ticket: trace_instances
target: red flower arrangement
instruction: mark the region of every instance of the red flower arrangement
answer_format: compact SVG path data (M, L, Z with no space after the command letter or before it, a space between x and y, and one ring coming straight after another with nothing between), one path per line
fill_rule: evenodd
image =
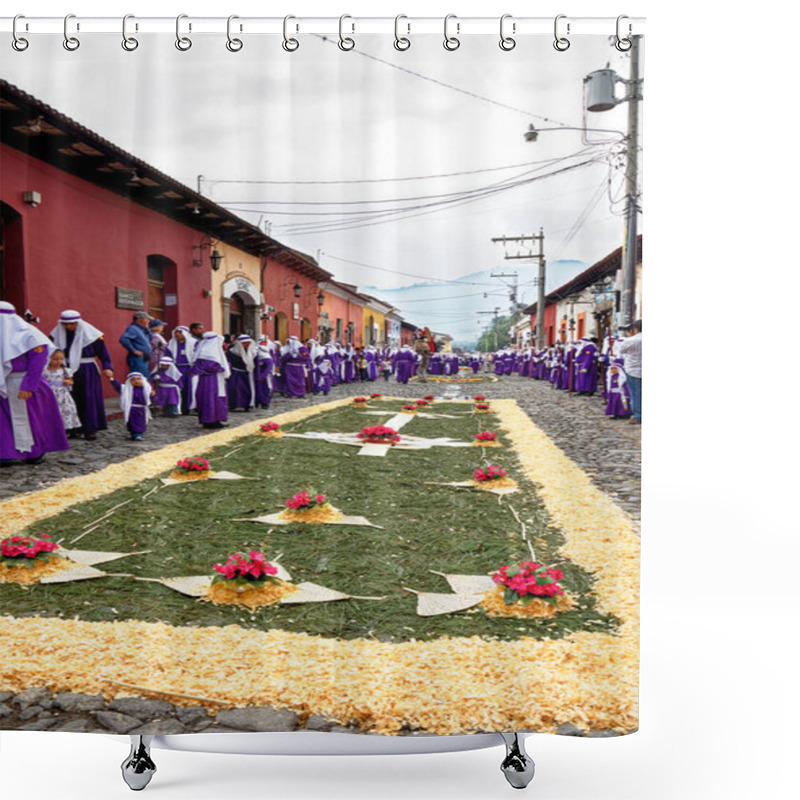
M473 479L479 482L484 482L498 480L507 477L507 473L499 466L490 466L486 468L478 468L473 473Z
M214 577L212 583L230 582L240 586L250 586L259 587L269 583L277 584L280 580L276 578L278 571L277 567L267 561L265 555L257 551L251 551L247 556L237 553L230 556L224 564L220 563L214 564L213 569L220 574Z
M429 400L422 399L415 401L417 407L422 408L428 407L431 404L427 401Z
M484 431L476 434L475 439L481 442L495 442L497 439L497 434L492 432Z
M370 394L370 399L378 399L382 397L382 393L374 392Z
M183 474L195 472L208 472L210 469L210 462L203 458L194 456L177 461L177 471Z
M428 395L424 396L424 400L425 400L431 403L435 400L435 396L431 395Z
M486 400L486 397L482 395L478 395L473 397L473 399L478 402L481 402Z
M50 558L50 554L59 549L59 545L50 540L49 534L41 534L41 537L29 536L11 536L0 541L0 562L8 567L24 565L32 568L37 562L47 562Z
M368 403L368 399L367 398L362 396L358 396L353 399L353 403L358 406L363 406L367 404Z
M402 411L409 413L416 413L417 409L416 405L412 405L408 404L410 405L403 405L402 407Z
M401 438L397 431L392 428L380 425L364 427L357 436L366 442L380 444L389 444L399 442Z
M473 406L476 413L485 413L490 411L490 405L487 403L477 403Z
M537 598L552 605L556 605L558 597L564 595L564 591L558 582L565 576L560 570L533 562L520 562L518 567L504 566L497 572L492 575L492 580L505 588L503 596L504 602L509 605L519 602L526 606L533 600Z
M295 495L286 501L286 505L291 511L303 512L311 510L317 506L322 506L327 502L323 494L311 494L305 491Z
M260 425L260 430L265 433L276 432L280 430L280 425L271 421Z

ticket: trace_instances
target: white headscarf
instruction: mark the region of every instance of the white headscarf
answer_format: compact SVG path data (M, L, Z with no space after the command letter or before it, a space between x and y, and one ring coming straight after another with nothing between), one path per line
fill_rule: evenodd
M7 302L0 302L0 356L2 360L2 374L0 374L0 396L7 397L6 378L12 372L11 361L21 355L38 347L47 346L48 354L55 349L45 334L16 314L14 306Z
M302 345L297 336L289 336L285 344L281 349L281 356L289 354L293 358L298 355Z
M165 374L177 383L181 380L182 374L175 364L172 358L164 354L159 361L159 374ZM166 370L161 370L160 366L166 364L168 365Z
M74 373L80 368L82 349L103 336L102 332L81 318L80 312L69 309L61 312L59 322L51 332L51 336L57 348L65 351L67 365ZM67 338L67 332L62 323L70 323L78 322L71 345L68 352L66 348Z
M252 338L246 334L238 337L234 345L230 348L228 352L241 357L244 362L246 369L250 372L254 371L256 357L258 348ZM247 348L244 347L244 342L250 342L250 346Z
M325 375L332 372L332 365L329 359L325 358L317 367L320 374Z
M191 365L195 357L195 349L194 345L196 341L191 335L189 328L185 326L177 326L173 329L171 337L166 349L171 354L173 361L176 361L178 356L178 349L180 344L175 335L178 330L184 334L184 351L187 362Z
M151 418L150 406L151 386L141 373L137 372L128 373L125 384L122 385L120 395L120 407L123 411L125 423L129 422L130 413L133 403L133 395L135 387L132 385L131 380L136 377L142 378L143 382L142 390L144 398L146 419L148 422Z
M314 338L310 338L306 340L306 346L309 352L311 359L312 363L315 363L317 358L322 356L324 354L324 350Z

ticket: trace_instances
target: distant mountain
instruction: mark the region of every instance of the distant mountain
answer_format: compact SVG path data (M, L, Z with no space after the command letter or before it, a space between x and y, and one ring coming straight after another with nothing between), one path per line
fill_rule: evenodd
M394 306L410 322L452 336L456 345L466 348L474 347L481 332L487 325L496 307L500 316L508 315L510 308L510 295L513 279L491 277L492 272L518 272L518 302L527 306L536 301L537 291L534 281L538 274L538 264L510 268L505 265L467 275L448 283L422 282L394 289L383 289L372 286L359 286L361 290ZM547 264L546 291L550 292L566 283L589 267L585 262L574 260L560 260Z

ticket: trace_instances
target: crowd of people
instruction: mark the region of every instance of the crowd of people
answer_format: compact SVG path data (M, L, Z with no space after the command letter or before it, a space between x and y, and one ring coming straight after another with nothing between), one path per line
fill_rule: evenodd
M622 337L606 336L600 346L596 337L583 337L572 343L557 342L548 348L504 349L491 355L484 367L498 375L513 375L552 383L552 388L582 395L601 395L605 402L605 414L616 419L628 419L631 424L641 424L642 348L642 321L638 320L621 328Z
M106 378L120 397L120 407L131 440L142 440L155 409L168 418L193 413L204 428L225 427L229 412L268 408L274 396L328 395L334 385L359 382L427 380L428 376L457 376L462 370L474 376L482 370L552 382L554 387L591 395L597 392L600 379L608 415L641 421L641 321L633 325L625 340L609 339L598 352L597 342L584 338L573 346L558 344L544 350L500 351L490 355L438 353L430 330L421 328L412 344L396 348L320 342L290 336L283 342L243 334L232 340L206 328L199 322L174 327L168 341L163 335L166 323L140 310L118 340L126 351L127 373L124 382L117 379L103 333L74 310L64 310L49 336L18 315L11 304L0 301L0 353L4 367L0 383L0 465L41 463L45 453L69 449L68 439L80 436L92 442L107 425L102 378Z

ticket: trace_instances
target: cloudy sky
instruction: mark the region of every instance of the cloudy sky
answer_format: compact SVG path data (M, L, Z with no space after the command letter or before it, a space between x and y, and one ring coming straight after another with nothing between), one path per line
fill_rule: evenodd
M203 194L269 231L279 241L315 256L339 279L379 292L427 282L440 287L434 298L452 293L453 299L401 308L408 318L465 339L474 337L488 318L475 312L508 306L508 287L490 271L519 272L519 301L535 301L536 261L504 261L504 254L518 254L520 245L492 244L491 237L545 232L546 259L591 264L623 243L621 133L588 133L588 145L579 129L583 126L583 78L608 63L627 78L629 63L604 36L576 36L568 52L556 53L548 36L528 37L511 53L499 50L496 36L472 36L455 53L443 50L441 36L419 35L408 52L396 52L388 35L358 35L355 51L342 53L333 41L306 35L297 53L285 53L274 36L249 37L241 53L228 53L222 36L196 36L191 51L177 52L172 34L148 34L135 53L123 52L117 35L84 35L78 54L65 52L58 36L38 38L28 52L4 56L3 77L194 189L200 184ZM627 103L610 112L587 115L590 127L625 131ZM536 143L527 143L523 134L531 123L542 130ZM460 302L471 290L476 301ZM402 292L385 296L401 302Z

